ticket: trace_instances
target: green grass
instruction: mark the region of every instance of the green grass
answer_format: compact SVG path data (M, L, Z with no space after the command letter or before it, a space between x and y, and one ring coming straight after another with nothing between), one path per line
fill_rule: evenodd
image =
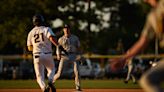
M81 84L82 88L94 88L92 89L97 88L99 89L104 88L108 89L111 88L140 88L138 84L134 84L131 82L127 83L129 84L124 84L122 80L81 80ZM14 89L19 88L39 88L38 84L37 84L36 80L0 80L0 89L11 88L11 89L14 88ZM56 86L56 88L74 88L74 80L57 80L55 84Z

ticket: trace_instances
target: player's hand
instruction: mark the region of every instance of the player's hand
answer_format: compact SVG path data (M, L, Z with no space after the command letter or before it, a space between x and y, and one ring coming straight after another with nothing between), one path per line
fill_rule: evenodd
M59 55L61 54L57 55L57 60L60 60L61 59L61 55Z
M68 52L61 46L59 46L59 49L65 53L67 56L68 54Z
M119 70L123 68L126 62L126 59L124 58L114 58L116 59L111 59L110 62L110 67L113 72L117 72Z

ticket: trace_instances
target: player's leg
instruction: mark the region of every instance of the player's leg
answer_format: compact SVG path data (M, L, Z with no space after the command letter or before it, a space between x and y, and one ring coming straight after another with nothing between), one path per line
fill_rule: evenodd
M74 70L75 78L75 82L76 90L81 91L80 82L80 78L79 69L78 65L79 66L78 62L74 62Z
M164 80L164 60L162 61L161 61L154 67L148 70L148 71L144 73L140 80L140 84L141 86L145 91L146 92L163 92L163 90L160 86L161 82L163 82Z
M50 88L51 88L52 92L56 92L56 89L52 82L53 82L53 78L55 74L55 65L53 59L52 54L46 54L44 55L44 59L43 63L47 70L48 84L47 89Z
M45 57L46 58L43 63L44 63L45 66L47 70L47 76L49 81L52 82L53 80L53 78L55 74L55 65L53 59L52 54L46 54Z
M131 77L134 84L138 83L137 82L135 75L132 73L131 72Z
M53 78L53 83L57 81L56 80L60 77L63 67L64 59L61 59L59 63L58 70L54 77Z
M42 63L40 61L40 57L35 57L34 55L34 68L37 80L37 82L39 85L42 91L43 91L47 88L46 87L44 80L44 67Z
M127 76L124 82L124 83L128 83L128 82L130 79L133 67L133 65L132 64L128 64L128 71Z

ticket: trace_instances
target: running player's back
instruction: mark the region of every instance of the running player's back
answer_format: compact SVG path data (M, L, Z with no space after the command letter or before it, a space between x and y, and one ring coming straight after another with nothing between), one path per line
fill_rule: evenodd
M51 34L55 35L52 33L52 30L48 27L42 26L38 26L40 27L34 27L29 34L28 43L32 45L33 45L33 53L39 53L37 52L42 53L43 52L44 53L48 52L52 52L52 50L51 43L49 39L50 35L53 35Z

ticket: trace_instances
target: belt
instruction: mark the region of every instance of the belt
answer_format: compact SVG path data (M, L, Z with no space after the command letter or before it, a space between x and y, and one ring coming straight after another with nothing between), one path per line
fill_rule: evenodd
M33 54L43 54L41 53L46 54L51 54L53 52L37 52ZM41 56L37 55L34 55L35 58L39 58Z
M51 54L53 52L36 52L33 54L43 54L41 53L46 54Z
M37 58L41 57L38 55L33 56L36 58Z
M66 52L69 54L78 54L75 52ZM63 52L61 52L61 54L66 54Z

